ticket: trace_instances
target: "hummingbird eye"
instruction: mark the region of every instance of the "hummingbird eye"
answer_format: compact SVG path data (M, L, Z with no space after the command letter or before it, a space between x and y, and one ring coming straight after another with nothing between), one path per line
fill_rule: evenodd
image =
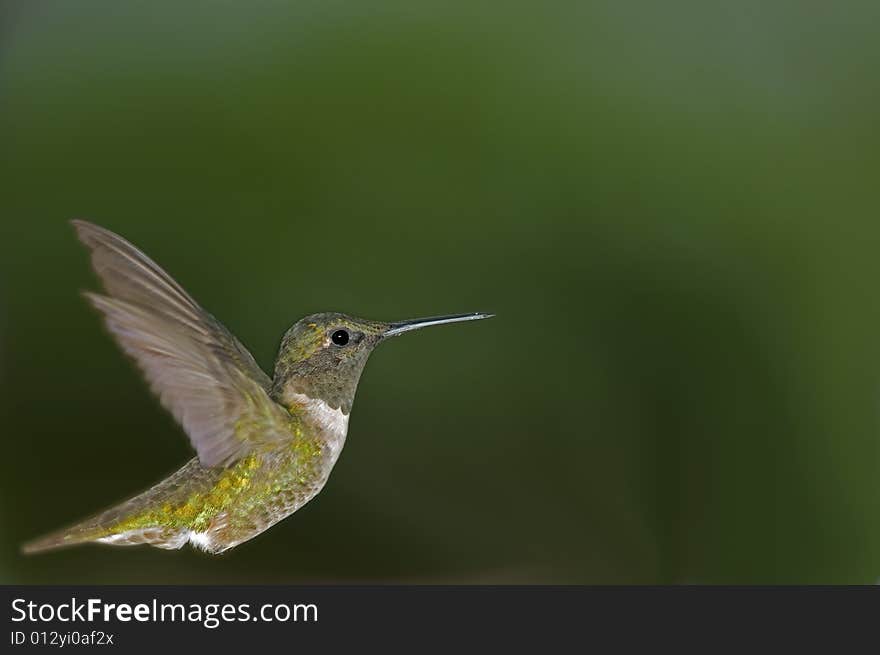
M336 330L331 336L332 342L338 346L344 346L348 343L350 338L349 333L345 330Z

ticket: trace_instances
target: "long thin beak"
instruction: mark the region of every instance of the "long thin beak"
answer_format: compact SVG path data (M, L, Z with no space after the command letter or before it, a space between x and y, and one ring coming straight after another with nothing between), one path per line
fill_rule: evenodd
M495 314L479 313L469 313L465 314L460 314L414 319L392 323L389 328L383 335L384 338L396 336L409 331L416 330L429 326L491 318Z

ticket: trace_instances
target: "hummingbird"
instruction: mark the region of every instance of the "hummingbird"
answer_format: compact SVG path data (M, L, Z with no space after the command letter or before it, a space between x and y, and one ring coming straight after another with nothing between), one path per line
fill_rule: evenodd
M79 523L23 545L25 554L92 542L116 545L146 544L165 549L181 549L186 543L215 555L253 538L303 506L322 490L344 446L357 385L369 356L377 346L390 338L425 327L489 318L491 314L469 313L391 322L371 321L336 312L316 313L297 321L282 337L271 379L237 338L198 304L176 281L143 252L117 234L86 221L75 219L72 223L81 242L89 249L92 266L107 294L84 292L85 297L101 315L110 333L140 369L154 393L187 434L196 455L175 472L141 494Z

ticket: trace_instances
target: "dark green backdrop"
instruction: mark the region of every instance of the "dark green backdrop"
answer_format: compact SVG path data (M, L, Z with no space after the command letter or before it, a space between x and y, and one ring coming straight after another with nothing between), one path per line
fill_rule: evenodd
M4 2L0 18L0 582L727 582L873 582L880 577L880 98L879 3L744 2L436 3L338 1L170 3ZM245 342L268 370L281 332L305 313L335 309L383 320L478 309L498 312L491 322L426 331L383 346L368 365L354 410L347 447L323 494L293 517L227 555L90 547L27 558L17 552L21 541L73 521L151 484L191 456L185 437L152 397L77 293L97 284L66 220L82 216L119 232L147 251Z

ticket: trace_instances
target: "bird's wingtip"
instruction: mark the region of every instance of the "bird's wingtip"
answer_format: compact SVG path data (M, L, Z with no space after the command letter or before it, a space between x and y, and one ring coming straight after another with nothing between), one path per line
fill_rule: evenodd
M73 218L68 221L77 231L84 229L97 227L88 220L80 218Z

